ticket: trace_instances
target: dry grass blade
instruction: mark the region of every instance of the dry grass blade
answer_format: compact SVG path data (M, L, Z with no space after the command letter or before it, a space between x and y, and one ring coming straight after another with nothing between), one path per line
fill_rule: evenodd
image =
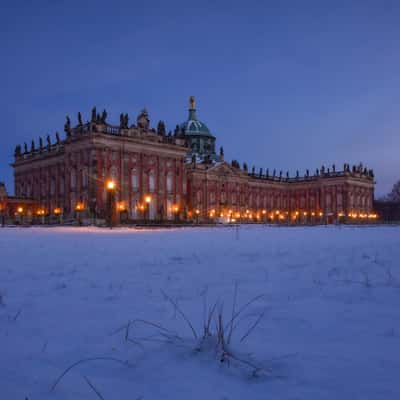
M83 376L84 378L87 383L91 389L95 392L99 399L104 400L105 400L103 396L101 394L96 388L84 374Z
M240 340L240 342L243 342L251 333L257 326L261 320L264 316L265 315L265 311L263 312L262 312L254 323L254 324L250 326L250 327L247 331L242 337Z
M151 326L156 328L160 330L170 334L174 334L175 333L159 324L149 321L140 319L136 319L130 322L132 324L142 323L142 324Z
M236 280L235 284L233 301L232 310L232 318L230 324L228 336L227 340L227 344L229 344L230 343L233 331L233 325L234 317L236 310L237 296L238 288L238 284Z
M174 306L176 311L180 314L185 321L187 323L191 330L195 339L197 340L198 338L198 336L193 326L190 321L187 317L179 307L176 302L172 299L162 290L161 291L162 293L167 300Z
M246 365L254 370L252 374L256 374L261 371L266 371L266 368L265 368L254 363L250 361L241 359L229 352L228 351L227 356L237 361L238 362L243 364Z
M128 365L129 364L125 361L110 357L93 357L95 358L90 358L82 359L74 363L65 369L61 375L56 379L51 388L51 391L53 391L64 376L71 370L76 366L83 363L93 361L112 361L117 362L124 365Z
M213 306L210 308L208 316L207 323L204 329L204 336L206 336L211 335L210 331L210 327L212 320L214 314L217 306L218 305L218 301L216 302L215 302Z
M244 305L240 308L228 323L227 325L228 327L231 323L233 325L234 322L243 311L252 304L265 296L262 294L255 297L250 300Z

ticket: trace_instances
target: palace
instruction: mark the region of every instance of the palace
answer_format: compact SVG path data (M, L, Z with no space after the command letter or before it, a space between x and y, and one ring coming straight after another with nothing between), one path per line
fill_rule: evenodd
M156 129L150 127L149 115L146 110L141 111L134 124L130 124L128 114L121 114L119 125L109 124L106 110L99 115L94 107L88 122L82 121L82 115L78 112L78 123L72 127L69 117L64 125L65 138L61 139L58 133L53 143L48 135L45 144L41 138L38 143L16 147L14 164L15 190L15 207L8 211L12 214L20 214L31 220L44 215L50 219L62 215L63 219L106 219L114 215L120 222L160 221L179 221L210 222L219 220L256 222L281 221L305 223L322 222L330 223L351 218L373 218L374 173L361 165L351 167L346 163L340 171L334 166L327 168L323 166L312 174L308 171L301 177L298 171L294 177L274 170L249 170L246 164L240 165L238 161L226 162L222 148L217 154L215 147L216 139L205 124L197 118L194 98L190 97L188 120L177 126L173 132L167 132L163 121L159 121Z

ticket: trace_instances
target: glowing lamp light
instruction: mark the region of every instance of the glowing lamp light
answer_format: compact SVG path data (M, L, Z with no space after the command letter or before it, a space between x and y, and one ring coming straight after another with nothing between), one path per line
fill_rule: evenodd
M18 213L22 213L23 211L23 207L18 207L17 210Z
M151 201L152 200L150 195L147 195L145 198L145 201L148 205Z
M118 210L121 211L125 211L126 209L125 203L124 202L120 202L118 205Z
M83 203L77 203L76 207L75 208L76 211L81 211L85 208L84 207Z
M319 215L321 218L323 216L323 212L320 212Z
M264 209L262 211L263 216L264 215L268 212Z
M114 181L111 180L107 182L107 190L111 191L115 189L116 187L116 185Z
M60 215L61 213L61 208L58 207L54 209L53 212L55 215Z
M195 212L196 215L199 215L200 214L200 210L198 209L196 209Z
M176 214L179 210L179 209L178 205L174 205L173 208L173 210Z
M315 212L312 212L311 215L314 216L315 216Z

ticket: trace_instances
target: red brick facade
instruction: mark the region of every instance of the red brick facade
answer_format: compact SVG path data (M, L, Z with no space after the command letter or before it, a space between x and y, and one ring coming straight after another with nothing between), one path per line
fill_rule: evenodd
M65 128L66 140L60 140L58 134L56 143L51 143L48 137L45 147L41 140L37 148L33 142L31 148L16 146L14 169L16 196L34 199L38 209L31 212L49 215L62 212L64 218L75 218L78 212L81 217L105 218L109 205L106 185L109 180L116 184L115 207L121 220L168 220L172 219L206 221L217 219L263 221L271 220L316 221L322 218L328 222L355 215L368 217L373 211L374 184L373 173L359 166L351 168L346 164L341 172L322 168L313 175L291 178L265 173L249 173L236 163L229 164L221 160L204 159L200 162L194 157L188 162L189 151L184 133L176 130L174 134L166 134L164 124L160 122L157 130L150 129L147 112L143 111L138 117L136 125L128 126L127 116L121 115L121 124L117 126L106 123L106 114L101 117L93 110L91 122L82 123L80 115L78 125L72 129L68 120Z

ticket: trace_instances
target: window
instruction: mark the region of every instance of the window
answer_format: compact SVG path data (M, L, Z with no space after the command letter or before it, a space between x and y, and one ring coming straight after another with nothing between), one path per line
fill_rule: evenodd
M337 196L337 204L338 208L342 208L343 202L343 198L342 193L338 193Z
M50 193L53 197L55 195L55 191L56 185L55 178L52 178L51 180L50 189Z
M111 180L116 181L117 181L118 175L118 171L117 167L114 166L110 168L110 176Z
M212 190L212 192L210 192L210 201L211 203L215 203L215 194ZM201 193L200 191L197 193ZM200 200L197 201L200 202Z
M171 193L173 190L173 179L172 174L170 171L167 175L167 185L166 183L167 188L167 192Z
M71 170L70 175L70 183L71 189L75 189L76 187L76 172L75 170Z
M131 174L131 181L132 189L136 191L137 190L139 186L137 170L136 169L132 169Z
M60 194L64 194L64 186L65 182L64 181L64 177L61 177L60 179L60 183L59 192Z
M82 185L85 189L88 185L88 171L85 167L82 171Z
M225 203L226 201L226 193L227 192L223 191L221 193L221 203Z
M325 207L327 212L331 212L332 210L332 197L330 193L327 193L325 197L325 203L326 201Z
M149 176L149 190L150 192L154 192L155 190L155 176L154 171L150 171Z

